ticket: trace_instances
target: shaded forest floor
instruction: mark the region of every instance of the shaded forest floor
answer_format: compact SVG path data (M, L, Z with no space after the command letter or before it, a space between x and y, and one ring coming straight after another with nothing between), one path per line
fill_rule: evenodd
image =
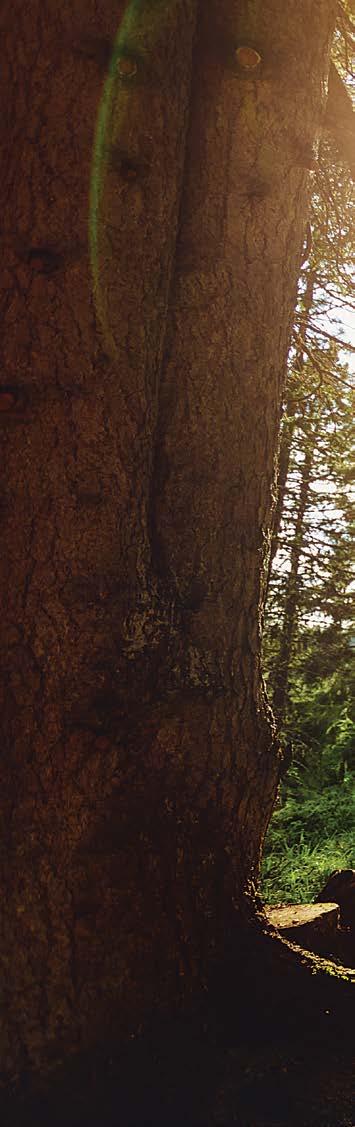
M206 1021L187 1018L163 1023L154 1031L134 1039L120 1052L111 1045L101 1052L73 1061L35 1092L10 1095L0 1101L1 1127L119 1127L278 1127L355 1127L355 1116L353 1061L354 1029L340 1028L325 1011L319 1024L297 1031L266 1023L260 1029L257 1013L234 1038L229 1018L224 1029L221 1012L215 1024L210 1011Z

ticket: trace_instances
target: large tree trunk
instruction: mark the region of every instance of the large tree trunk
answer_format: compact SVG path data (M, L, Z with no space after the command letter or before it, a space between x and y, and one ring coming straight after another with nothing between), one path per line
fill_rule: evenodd
M90 1041L112 1018L122 1029L141 1021L148 1008L191 988L251 912L261 844L270 815L278 777L278 751L261 686L259 621L283 380L307 210L309 152L321 127L336 0L241 3L219 0L121 5L108 0L60 6L50 0L32 0L30 18L19 0L2 12L3 159L1 217L6 246L3 282L1 433L7 477L2 502L2 585L1 656L3 675L1 904L3 989L1 1058L6 1073L55 1059L69 1046ZM248 45L262 57L258 66L248 70L249 56L235 50ZM90 180L90 254L86 250Z

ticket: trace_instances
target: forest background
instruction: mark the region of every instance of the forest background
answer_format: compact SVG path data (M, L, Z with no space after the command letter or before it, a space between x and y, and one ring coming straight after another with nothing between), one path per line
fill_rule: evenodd
M264 652L265 676L279 721L286 751L285 771L266 842L263 867L263 893L267 902L308 902L321 889L332 870L354 867L355 696L354 561L354 423L355 323L354 233L355 227L354 192L349 168L339 161L339 153L328 137L322 143L319 161L313 174L314 186L289 366L280 443L280 463L265 619ZM352 96L354 80L345 36L336 38L336 60Z

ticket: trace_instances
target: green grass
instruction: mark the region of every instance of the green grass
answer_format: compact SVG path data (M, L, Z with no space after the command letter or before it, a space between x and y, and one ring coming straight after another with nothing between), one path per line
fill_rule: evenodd
M284 806L275 808L266 839L262 868L261 895L266 904L311 902L325 883L330 873L337 869L355 867L355 796L354 787L329 787L320 794L316 792L287 798Z

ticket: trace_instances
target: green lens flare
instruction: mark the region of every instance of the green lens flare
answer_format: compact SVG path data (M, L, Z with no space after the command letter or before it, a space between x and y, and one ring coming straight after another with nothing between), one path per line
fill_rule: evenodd
M156 26L160 4L156 5L155 17L152 21L152 12L147 4L147 0L129 0L114 41L109 67L99 107L96 124L91 167L89 211L89 239L90 259L95 307L99 322L104 334L105 344L111 356L117 352L105 310L105 301L100 278L100 228L101 214L110 146L116 142L122 128L130 78L128 71L120 76L117 65L120 56L126 61L134 58L134 39L140 40L138 20L144 12L149 13L149 26L148 37ZM146 35L144 48L145 52L148 46ZM116 103L114 116L113 114L114 101ZM120 87L122 92L121 99L119 95ZM136 72L132 70L132 79ZM127 80L122 83L122 78Z

